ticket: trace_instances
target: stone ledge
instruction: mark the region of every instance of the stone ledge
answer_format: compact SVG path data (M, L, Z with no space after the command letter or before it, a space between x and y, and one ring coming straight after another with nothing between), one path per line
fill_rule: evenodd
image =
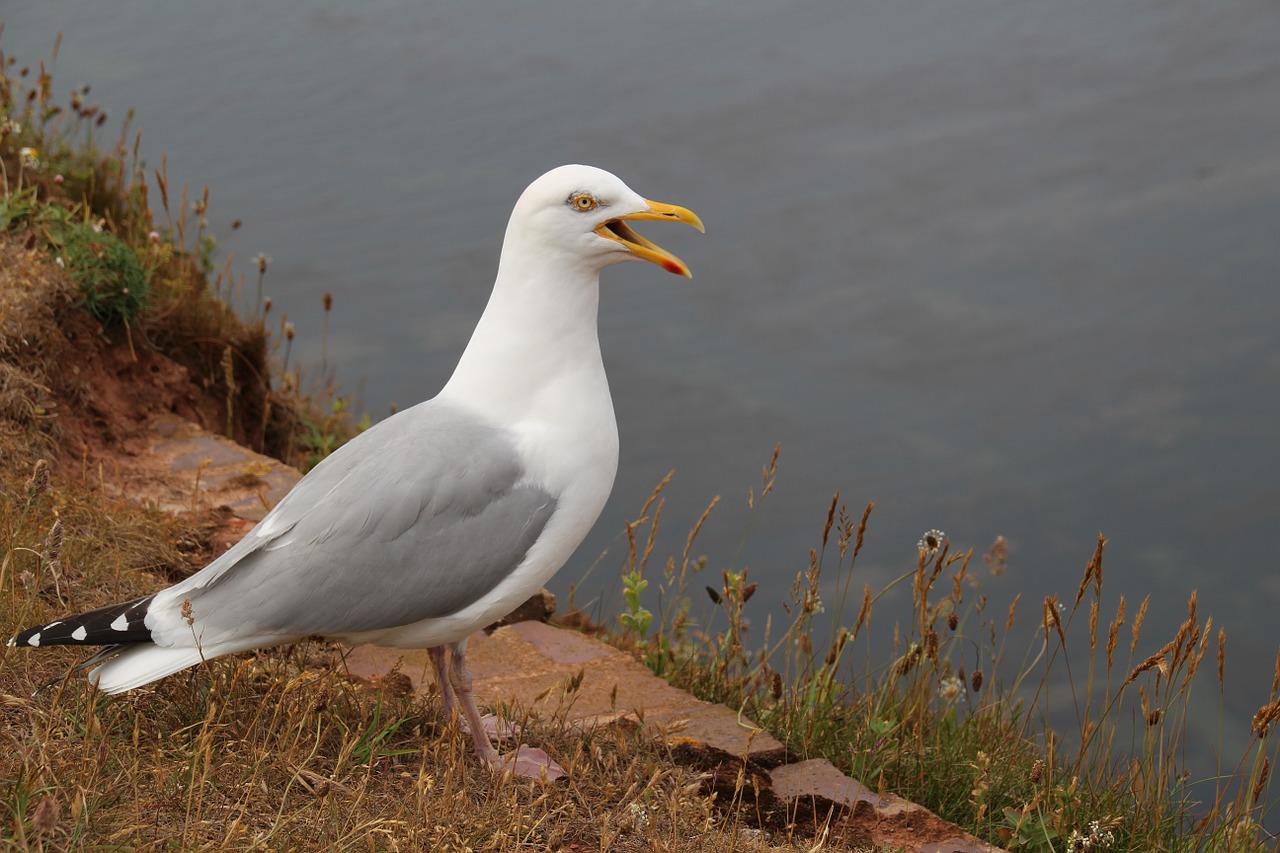
M275 459L261 455L174 415L157 416L148 426L148 435L143 451L138 456L136 465L123 468L121 472L129 497L139 502L151 502L164 511L173 513L226 506L236 517L255 523L282 499L302 476L297 470Z
M641 724L647 733L666 742L697 742L731 756L776 753L784 748L776 739L725 707L700 700L656 676L625 653L589 637L538 622L523 622L499 628L490 635L479 631L468 640L467 661L478 702L495 708L513 704L542 717L555 717L577 725L605 725L627 718ZM396 669L408 676L416 690L426 691L434 681L428 652L360 646L347 655L347 667L354 676L377 679ZM569 684L582 676L575 690Z

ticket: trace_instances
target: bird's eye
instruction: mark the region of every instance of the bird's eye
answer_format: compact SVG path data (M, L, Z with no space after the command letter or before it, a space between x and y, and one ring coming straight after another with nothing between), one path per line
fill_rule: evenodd
M598 206L598 202L596 198L588 193L578 193L571 197L570 204L579 211L584 212L592 210Z

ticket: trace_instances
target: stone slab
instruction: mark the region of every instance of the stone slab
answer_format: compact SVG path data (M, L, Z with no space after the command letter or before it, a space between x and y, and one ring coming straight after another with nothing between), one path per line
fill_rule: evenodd
M602 725L626 718L640 722L652 736L674 743L696 742L736 757L783 751L781 742L724 706L705 702L657 677L626 653L585 635L537 622L522 622L496 629L490 636L481 631L468 639L467 662L478 703L493 708L515 705L541 716L558 718L577 725ZM419 691L432 689L434 679L427 652L363 646L353 649L345 661L350 672L358 677L381 678L397 667Z
M812 759L781 766L770 772L774 794L785 800L817 796L852 809L860 803L866 803L875 808L881 807L882 802L879 796L861 783L847 776L825 759Z
M878 846L883 845L916 853L1001 853L1000 849L967 834L923 807L891 794L882 796L845 774L825 759L813 759L780 766L770 771L772 793L792 810L798 806L820 817L835 807L844 815L838 819L837 828Z
M236 517L256 522L281 500L302 476L297 470L274 459L257 453L174 415L166 414L156 417L149 425L150 435L145 452L149 464L130 474L128 489L131 498L140 502L151 502L164 511L178 512L227 506Z

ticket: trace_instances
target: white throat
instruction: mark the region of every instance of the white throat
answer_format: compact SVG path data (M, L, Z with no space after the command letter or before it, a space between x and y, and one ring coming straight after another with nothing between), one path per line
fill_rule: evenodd
M612 410L598 339L599 271L577 259L572 260L524 242L509 229L493 291L485 310L455 370L440 396L470 407L501 422L510 423L528 419L555 420L587 414L564 410L575 397L606 406L612 423Z

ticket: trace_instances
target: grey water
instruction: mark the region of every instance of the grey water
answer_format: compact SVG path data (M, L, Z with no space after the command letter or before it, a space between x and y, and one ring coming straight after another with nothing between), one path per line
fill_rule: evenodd
M997 613L1022 592L1021 634L1031 644L1043 595L1072 596L1100 530L1108 537L1104 615L1123 591L1132 604L1149 594L1148 655L1182 620L1189 591L1228 633L1227 740L1242 738L1271 681L1280 590L1273 549L1280 516L1280 11L1271 3L1143 0L1122 4L949 0L922 2L465 3L171 3L7 0L0 49L34 65L63 33L54 81L60 97L85 82L116 119L136 107L144 157L179 183L211 188L210 222L224 257L252 281L251 256L270 255L265 291L299 329L292 357L320 374L323 293L335 299L326 358L340 384L374 417L432 396L446 378L486 300L507 215L519 191L543 170L570 161L608 167L643 195L688 206L703 216L708 234L656 226L642 230L693 267L691 283L638 263L605 271L600 327L623 442L619 478L603 518L553 588L618 607L619 532L670 468L659 560L680 550L685 533L714 494L725 496L694 549L710 558L704 583L717 585L721 568L746 568L763 589L749 607L758 633L804 567L836 490L854 513L876 501L854 585L876 588L915 564L917 539L930 527L981 553L1001 534L1010 542L1009 571L982 584ZM749 518L745 504L777 442L782 448L776 488ZM1205 752L1216 743L1216 702L1205 706Z

